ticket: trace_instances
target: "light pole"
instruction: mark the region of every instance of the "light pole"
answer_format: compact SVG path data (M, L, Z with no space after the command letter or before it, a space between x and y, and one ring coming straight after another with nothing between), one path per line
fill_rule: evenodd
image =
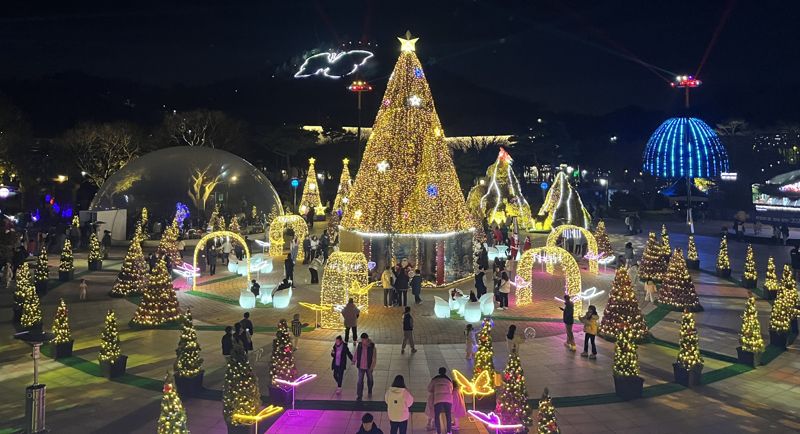
M34 363L34 373L33 384L26 388L25 423L25 434L32 434L43 433L47 431L45 427L46 402L45 399L46 385L38 383L38 364L40 356L40 348L42 344L48 342L55 336L51 333L42 331L40 326L29 331L25 331L15 334L14 338L27 343L32 346L32 356Z
M354 80L349 87L348 85L348 90L357 94L357 110L358 114L357 123L357 149L356 156L358 159L359 165L361 160L360 144L361 136L361 123L362 101L362 93L372 91L372 87L367 82L360 80Z
M685 89L685 107L688 111L690 104L689 94L691 89L699 87L703 82L690 75L684 75L682 76L677 76L671 84L672 88L681 88ZM686 177L687 199L687 223L689 227L690 234L694 234L694 227L692 211L692 204L691 189L692 179L691 175ZM684 135L688 136L689 132L684 130ZM688 137L684 137L684 140L688 141Z
M604 178L600 178L599 181L600 185L605 187L605 193L606 203L607 207L610 207L610 200L608 192L608 180Z
M297 210L297 204L296 195L297 189L299 185L299 179L297 178L292 178L290 182L290 184L293 189L293 206L295 210L296 212Z

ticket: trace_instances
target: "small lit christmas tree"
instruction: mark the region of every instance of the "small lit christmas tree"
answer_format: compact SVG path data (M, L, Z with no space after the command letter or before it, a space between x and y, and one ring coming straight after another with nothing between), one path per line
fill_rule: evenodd
M210 230L217 230L218 220L220 216L219 210L219 206L220 205L216 204L209 218L208 223L208 228L210 228Z
M780 284L778 280L774 258L771 255L768 260L767 267L765 275L765 282L764 286L765 290L765 295L767 299L773 299L775 298L780 287Z
M528 393L524 375L519 356L516 352L512 352L509 356L507 364L503 373L503 383L497 396L497 400L495 412L505 424L522 424L526 429L533 425L532 410L528 401Z
M718 255L717 259L716 268L717 275L721 277L730 277L731 271L728 252L727 237L723 235L720 242L720 246Z
M237 216L233 215L231 218L228 230L235 233L241 233L241 229L238 220Z
M595 229L594 236L596 240L597 244L598 252L603 254L604 257L615 257L613 248L610 241L606 228L604 221L600 220L597 225Z
M648 240L645 247L639 267L639 277L641 281L646 281L650 279L657 281L661 281L666 271L665 263L662 261L661 250L662 246L656 239L655 233L650 232L648 236Z
M796 284L790 264L784 265L783 274L781 281L781 287L773 304L770 316L770 332L778 334L789 334L791 327L791 320L796 316L795 311L796 307L790 304L790 291L796 291Z
M54 337L51 341L52 344L63 344L73 340L69 323L67 306L63 298L59 301L59 305L55 314L53 322L52 330Z
M701 369L704 361L700 353L699 344L699 338L693 313L686 310L683 314L680 331L679 350L677 361L685 370L697 369L698 365Z
M336 213L340 210L344 211L349 201L350 190L352 187L352 181L348 165L350 160L346 158L341 161L343 161L343 168L339 184L333 206L332 213Z
M180 316L178 309L178 301L169 275L167 271L165 261L161 258L149 275L147 288L144 292L135 314L131 322L137 325L147 327L158 326L170 322L178 320Z
M256 205L253 205L251 211L251 220L254 222L256 222L258 218L258 211Z
M662 224L661 235L661 255L665 270L668 266L669 262L672 255L672 249L670 243L669 235L667 230L666 225Z
M71 222L71 226L76 229L80 229L80 219L78 214L74 215Z
M200 356L201 348L197 339L197 334L193 322L191 311L187 310L184 318L182 331L176 351L177 358L174 367L175 375L186 378L198 376L201 373L203 360Z
M98 357L101 362L107 362L113 364L122 356L121 351L119 334L115 314L113 310L109 310L104 321L104 328L101 334L101 346Z
M189 434L186 413L169 373L165 380L163 388L163 394L161 404L161 412L158 421L157 434Z
M149 215L148 213L148 209L145 207L143 207L141 213L141 226L145 228L147 227Z
M484 318L482 326L477 335L477 342L478 348L475 354L474 368L473 375L473 379L477 379L481 372L485 371L489 372L490 378L494 378L495 372L493 361L493 347L491 334L492 326L492 320L488 318Z
M699 269L699 257L697 249L693 235L689 235L688 241L687 256L687 265L689 269L693 269L695 270Z
M611 288L608 301L604 310L599 329L599 335L608 340L613 340L625 330L629 330L633 339L640 342L645 340L648 335L648 328L640 309L631 281L625 268L619 268L616 272Z
M46 283L49 278L49 269L48 258L46 248L42 246L36 263L34 279L36 285L37 284Z
M20 325L24 328L29 329L42 326L42 312L40 299L32 283L29 281L22 284L25 288ZM18 271L17 284L19 285L20 276Z
M756 287L757 279L758 278L755 259L753 249L751 244L748 244L746 251L742 284L743 287L751 289Z
M102 256L98 239L96 234L94 230L90 233L89 244L89 249L88 260L90 264L90 269L92 269L91 263L102 263Z
M16 278L16 286L14 294L14 304L15 320L20 321L26 299L29 292L35 293L30 272L29 264L27 262L23 262L23 264L18 268Z
M223 413L225 421L231 425L240 425L239 420L233 415L245 415L254 416L258 413L261 402L261 396L258 381L242 346L237 343L233 347L226 369L223 386Z
M761 333L761 327L758 318L758 312L756 308L756 298L750 294L745 309L742 316L742 323L739 337L739 341L742 350L752 353L763 353L765 348L765 343Z
M299 206L299 211L300 215L305 215L310 209L317 215L324 215L325 209L321 202L318 185L317 177L315 169L315 158L309 158L309 167Z
M140 295L144 293L147 287L148 271L148 266L144 257L141 246L137 239L140 235L140 229L137 228L122 265L115 282L112 287L110 295L116 297L122 297L134 295Z
M556 420L555 407L553 406L551 397L547 388L545 388L538 405L537 426L537 434L560 434L560 430Z
M658 302L675 310L681 311L688 310L694 312L702 311L703 309L701 305L691 277L689 273L681 249L676 249L670 260L669 266L660 290Z
M215 231L223 231L227 230L226 222L224 216L220 215L216 218L214 228Z
M156 255L159 257L168 256L174 265L178 265L182 263L181 257L179 252L177 243L179 234L179 229L177 219L173 219L172 223L164 232L156 251ZM218 220L223 220L221 216Z
M637 345L630 330L625 330L618 335L615 344L615 348L613 360L613 375L616 377L634 377L639 376L640 370L637 351Z
M74 270L74 258L72 250L72 245L70 240L66 239L60 256L59 273L72 273Z
M294 380L297 376L297 370L295 364L291 338L286 320L282 319L279 322L275 338L272 343L272 352L270 370L270 377L273 385L280 386L275 380L280 379L290 381Z

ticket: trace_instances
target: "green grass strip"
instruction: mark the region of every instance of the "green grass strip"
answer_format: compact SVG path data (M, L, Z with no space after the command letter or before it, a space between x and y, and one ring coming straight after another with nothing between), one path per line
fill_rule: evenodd
M237 274L234 274L211 280L207 280L202 282L197 283L196 286L204 286L216 283L222 282L239 278L244 278L244 276L241 276Z
M649 329L653 327L667 316L672 311L668 308L659 304L657 307L645 315L645 321Z
M226 297L216 294L204 292L196 291L187 291L186 294L208 299L230 305L239 306L239 301ZM256 304L256 308L271 308L273 304L263 304L257 300Z
M559 323L563 322L561 318L552 318L530 317L525 317L519 316L521 317L511 316L495 316L493 315L490 317L496 320L509 321L521 321L538 322Z

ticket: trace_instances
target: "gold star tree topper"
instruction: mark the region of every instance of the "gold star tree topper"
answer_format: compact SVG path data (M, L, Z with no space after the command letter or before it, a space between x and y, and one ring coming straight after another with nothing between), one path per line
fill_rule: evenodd
M401 37L396 38L401 42L401 51L406 52L415 52L415 44L419 38L412 38L410 31L406 31L405 38Z

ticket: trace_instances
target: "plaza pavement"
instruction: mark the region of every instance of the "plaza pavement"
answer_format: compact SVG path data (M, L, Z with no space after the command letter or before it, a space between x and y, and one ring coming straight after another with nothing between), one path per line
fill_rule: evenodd
M658 343L642 344L638 350L647 398L627 403L615 402L611 372L612 344L598 338L599 359L591 362L563 349L559 307L552 297L560 293L563 283L560 276L537 275L534 305L495 313L495 368L501 371L508 355L503 336L509 323L536 328L537 335L522 346L521 356L530 398L538 398L546 386L554 397L562 432L709 432L786 432L800 430L800 361L797 343L766 366L745 373L732 363L746 291L730 281L702 272L693 274L705 311L696 315L702 349L716 354L706 358L704 373L716 371L719 380L692 391L671 384L676 350L665 342L677 343L680 314L658 311L649 303L641 303ZM59 285L43 299L45 323L49 325L59 297L64 297L69 305L77 358L65 364L43 357L40 380L48 385L48 425L53 432L153 432L159 410L161 380L172 364L179 330L131 330L126 325L136 308L133 302L107 297L124 251L114 251L104 271L82 274L89 282L89 301L77 302L77 281ZM468 371L463 355L462 320L434 318L432 295L446 296L444 290L424 289L424 304L413 307L418 354L400 354L400 309L382 307L382 290L372 292L370 312L362 317L358 330L368 332L379 346L373 397L360 406L355 401L355 369L347 369L342 396L336 396L330 370L329 346L340 330L316 330L304 333L296 357L299 372L319 373L319 378L297 390L300 417L283 414L273 420L268 432L354 433L363 410L373 411L383 431L389 433L385 413L380 411L384 392L395 375L403 374L416 402L409 432L425 433L425 417L418 411L424 404L427 383L439 366ZM185 400L191 431L197 433L226 432L219 399L225 363L219 351L220 328L239 320L243 311L235 300L223 301L179 292L181 307L191 307L198 330L206 372L205 386L211 391L202 399ZM32 367L27 347L10 339L10 289L2 292L0 357L0 432L11 432L22 423L25 386L30 383ZM303 321L313 323L311 312L297 305L297 301L319 302L319 285L308 285L306 267L296 267L299 284L289 308L280 312L267 306L250 310L258 330L254 338L256 348L264 348L263 356L251 355L264 395L267 391L266 370L273 332L262 328L274 326L280 318L290 319L293 313L300 313ZM103 316L110 306L118 313L124 354L129 355L129 375L112 382L98 377L96 361ZM718 243L713 222L696 239L703 269L713 271ZM592 301L601 313L609 292L612 269L595 276L583 271L584 287L597 286L607 293ZM760 244L754 246L762 279L768 253L775 255L779 266L788 259L788 247ZM617 251L630 239L640 255L646 236L624 237L620 222L607 222ZM223 271L218 282L201 289L210 293L229 294L245 282L226 279ZM745 244L730 241L729 248L735 279L741 274ZM669 225L673 247L686 245L685 225L674 221ZM766 334L769 303L757 302L763 330ZM484 432L483 428L463 419L461 433ZM264 278L263 291L279 279L278 272ZM78 253L78 272L85 270L85 257ZM58 256L51 255L51 269L54 274ZM645 224L645 229L660 230L660 224ZM542 236L535 236L533 246L544 244ZM582 343L582 334L576 325L576 339Z

